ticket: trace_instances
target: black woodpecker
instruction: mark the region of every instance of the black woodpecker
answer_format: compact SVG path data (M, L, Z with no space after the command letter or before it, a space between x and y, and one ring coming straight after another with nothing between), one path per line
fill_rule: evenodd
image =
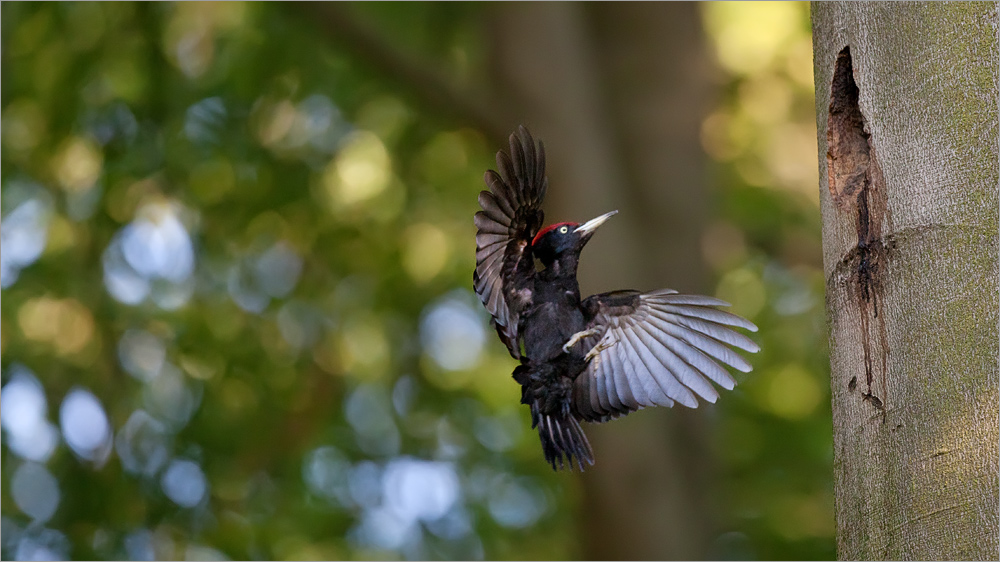
M478 195L482 211L475 213L477 262L473 278L475 291L490 314L499 337L519 364L512 376L522 387L522 403L530 407L533 427L538 429L545 458L554 468L593 465L594 454L579 421L602 423L645 407L682 405L697 408L699 397L714 404L719 395L712 383L731 390L737 382L720 363L748 373L751 364L729 347L757 353L760 346L728 326L757 331L757 327L746 319L711 307L730 305L718 299L663 289L645 293L630 289L581 298L576 275L581 250L597 229L618 211L612 211L582 224L566 222L544 227L541 206L548 184L543 143L536 144L524 126L510 136L510 154L500 151L496 157L498 172L489 169L484 176L489 190Z

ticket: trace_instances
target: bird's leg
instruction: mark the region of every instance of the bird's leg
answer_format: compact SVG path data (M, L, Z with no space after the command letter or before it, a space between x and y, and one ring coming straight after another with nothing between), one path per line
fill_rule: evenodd
M570 349L583 338L596 335L600 332L598 328L591 328L591 329L578 332L573 335L564 345L562 349L564 353L569 353Z

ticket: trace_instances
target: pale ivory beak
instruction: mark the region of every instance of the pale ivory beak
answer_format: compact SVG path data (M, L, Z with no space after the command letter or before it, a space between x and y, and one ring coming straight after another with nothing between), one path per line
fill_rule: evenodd
M575 229L574 233L586 234L591 233L608 220L612 216L619 212L615 210L597 217L581 225Z

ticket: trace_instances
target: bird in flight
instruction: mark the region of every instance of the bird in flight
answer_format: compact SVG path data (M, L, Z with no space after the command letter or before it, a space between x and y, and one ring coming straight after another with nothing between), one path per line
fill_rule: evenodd
M584 223L564 222L543 227L542 203L547 189L544 144L536 143L523 125L510 136L510 151L496 153L498 171L488 170L484 177L489 190L478 194L482 210L476 213L476 267L473 277L475 291L492 317L492 324L513 358L520 360L512 376L522 387L522 403L530 407L533 428L538 429L545 458L554 469L594 464L594 453L579 422L602 423L645 407L682 405L697 408L699 397L714 404L719 395L712 383L731 390L737 382L720 363L747 373L752 366L731 348L757 353L759 345L729 326L756 332L758 327L741 317L712 307L730 305L713 297L681 294L668 288L653 291L621 290L581 298L576 276L581 251L599 227L618 211L607 213Z

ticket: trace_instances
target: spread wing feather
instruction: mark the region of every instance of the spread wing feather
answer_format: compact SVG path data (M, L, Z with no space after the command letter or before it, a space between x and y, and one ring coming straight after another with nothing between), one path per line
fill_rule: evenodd
M631 360L633 356L628 354L624 347L619 347L617 355L619 362L615 367L623 367L620 370L616 368L616 373L621 374L616 379L616 389L619 395L619 402L630 411L637 409L640 403L636 398L636 394L645 402L649 401L643 382L636 371L635 366ZM634 388L636 392L632 392Z
M707 296L681 295L671 289L648 292L620 291L595 295L582 302L591 319L588 328L595 329L595 334L583 339L580 344L586 351L598 345L599 351L575 382L573 403L579 415L587 421L605 421L641 408L656 405L671 406L676 402L695 409L698 398L714 403L720 394L712 383L731 390L737 382L720 363L744 372L752 370L750 364L732 348L753 353L759 351L759 346L743 334L733 331L734 327L756 332L755 324L738 316L712 307L729 305L723 301Z
M498 171L486 171L485 182L489 190L480 192L479 201L482 210L475 214L474 221L477 231L476 267L473 278L475 291L491 315L498 334L514 358L520 358L518 323L521 312L530 301L532 280L534 276L534 261L531 251L531 242L543 223L542 203L547 188L544 147L540 141L537 145L525 127L521 126L510 138L510 153L498 152L496 157Z

